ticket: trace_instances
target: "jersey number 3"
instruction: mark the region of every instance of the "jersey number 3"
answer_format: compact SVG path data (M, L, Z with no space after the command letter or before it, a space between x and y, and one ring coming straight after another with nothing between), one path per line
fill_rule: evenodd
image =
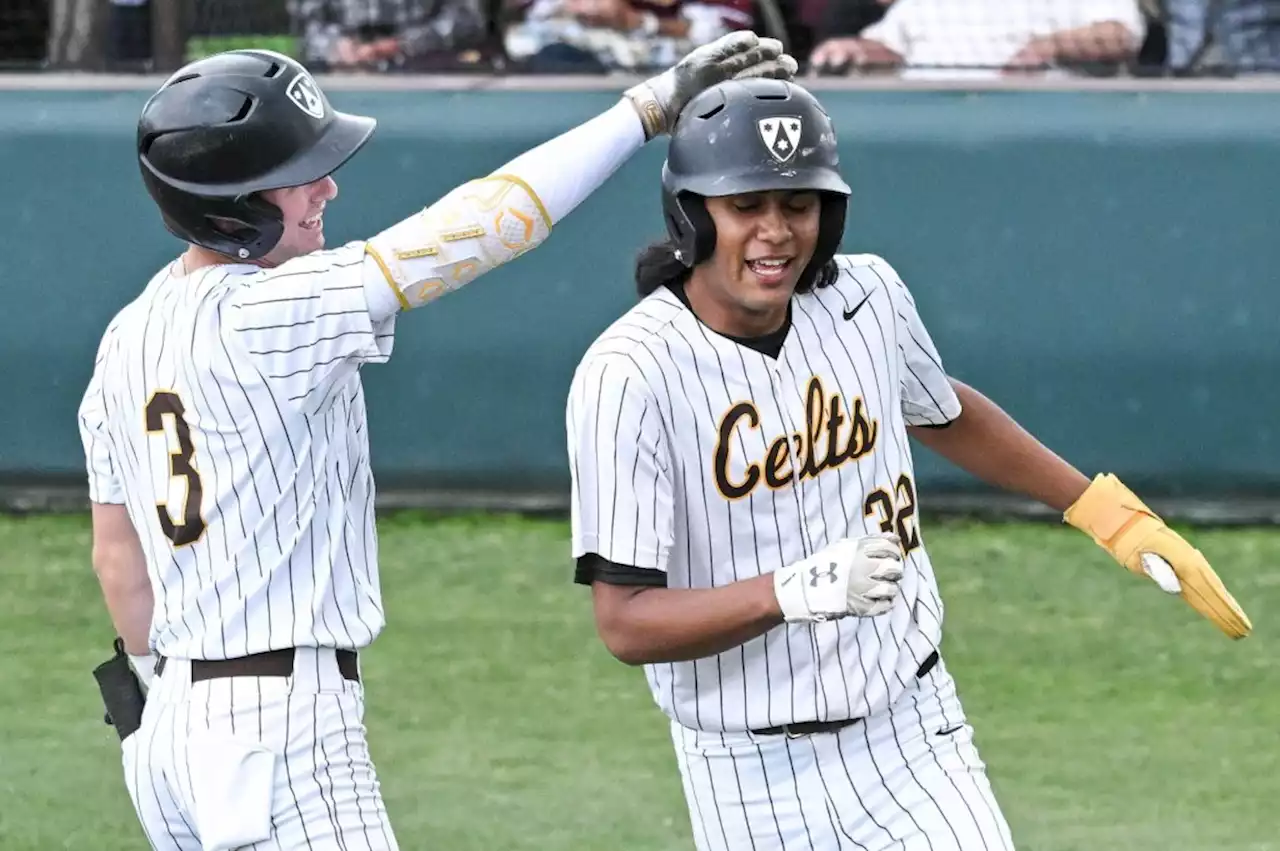
M147 433L165 433L165 418L171 416L178 443L178 450L169 452L169 478L184 478L186 487L186 495L182 508L180 521L176 522L167 502L159 502L156 507L161 528L168 539L176 546L184 546L198 541L206 527L200 513L202 498L202 486L200 477L192 462L194 450L189 427L184 417L185 408L179 396L171 391L156 391L144 409Z

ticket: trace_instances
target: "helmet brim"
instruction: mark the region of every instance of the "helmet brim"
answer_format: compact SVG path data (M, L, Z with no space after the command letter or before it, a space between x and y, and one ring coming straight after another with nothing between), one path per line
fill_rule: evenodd
M784 164L747 169L736 173L677 177L669 174L665 175L669 188L676 192L686 192L705 197L723 197L753 192L775 191L819 191L850 195L852 190L843 179L829 168L789 168Z
M268 190L310 184L331 174L343 165L362 148L372 135L377 125L376 119L334 111L332 120L312 147L267 173L252 180L221 184L205 184L179 180L162 176L155 172L143 157L143 163L159 180L173 188L196 196L234 198Z

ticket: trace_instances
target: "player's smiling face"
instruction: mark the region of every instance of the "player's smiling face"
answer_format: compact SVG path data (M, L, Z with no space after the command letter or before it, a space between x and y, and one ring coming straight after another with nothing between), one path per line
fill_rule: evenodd
M291 259L323 248L325 244L323 226L323 216L325 204L337 196L337 186L332 177L326 177L309 184L263 192L263 198L281 209L284 225L284 231L279 242L264 258L266 265L278 265Z
M706 207L716 227L716 246L713 256L695 270L686 289L702 320L723 333L745 336L767 333L778 328L785 317L785 309L800 276L814 254L819 232L821 206L819 194L812 191L770 191L706 199Z

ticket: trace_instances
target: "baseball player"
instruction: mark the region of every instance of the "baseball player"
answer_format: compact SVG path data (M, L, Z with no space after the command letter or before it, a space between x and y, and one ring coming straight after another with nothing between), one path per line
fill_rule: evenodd
M130 795L152 848L178 851L229 849L396 849L366 740L358 655L384 627L361 365L389 359L398 312L421 306L540 245L551 229L648 140L664 134L682 105L703 88L735 76L792 76L796 65L777 42L740 31L694 51L671 69L629 89L614 107L368 238L325 250L324 212L337 193L332 174L370 139L375 120L336 111L305 68L280 54L255 50L227 52L192 63L174 74L146 103L138 125L137 148L143 179L169 230L189 244L107 327L79 413L92 504L93 561L113 624L148 691L138 727L122 739L123 766Z
M566 422L572 481L572 533L577 582L591 586L598 632L617 659L644 667L653 698L667 716L698 849L865 849L996 851L1014 846L941 651L943 608L919 520L920 500L908 437L913 437L981 478L1052 505L1131 571L1144 572L1144 557L1159 580L1236 639L1250 632L1249 621L1203 558L1111 474L1090 480L1034 440L983 395L948 376L908 289L889 263L875 255L838 255L849 189L839 171L835 130L818 101L789 81L727 81L691 100L674 127L662 179L668 239L643 251L636 266L641 301L599 336L580 362L568 396Z

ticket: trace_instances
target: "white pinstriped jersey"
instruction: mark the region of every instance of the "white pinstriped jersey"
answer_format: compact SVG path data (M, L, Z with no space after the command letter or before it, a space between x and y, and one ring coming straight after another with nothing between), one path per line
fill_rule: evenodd
M890 613L877 618L779 626L743 645L699 661L646 665L648 682L658 706L679 724L702 730L733 731L815 720L835 720L868 715L896 699L940 641L943 607L916 521L918 503L906 425L943 424L959 415L960 405L908 290L888 262L871 254L837 257L842 274L832 286L792 298L792 324L776 360L710 330L667 287L658 288L607 329L586 352L573 378L566 415L572 482L573 556L594 553L618 564L665 571L668 588L707 588L753 577L800 560L835 539L892 530L901 536L908 551L900 601Z
M392 351L394 319L372 324L362 280L363 242L295 259L273 270L239 264L208 267L181 277L175 263L160 272L108 325L78 414L93 502L124 504L140 537L156 599L150 633L152 652L176 658L219 659L293 646L360 648L371 642L383 628L365 405L358 369L361 363L386 361Z

